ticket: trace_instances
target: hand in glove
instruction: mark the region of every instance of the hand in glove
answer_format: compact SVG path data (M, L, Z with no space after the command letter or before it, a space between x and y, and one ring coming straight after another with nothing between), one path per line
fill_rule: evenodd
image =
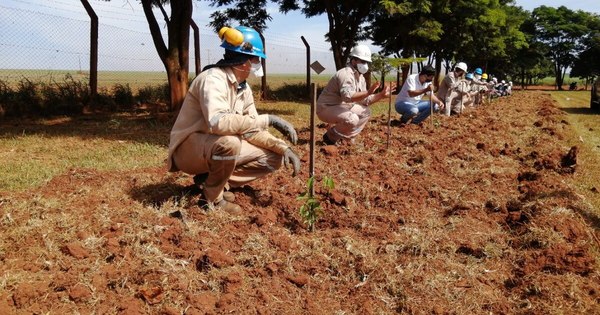
M275 115L269 115L269 126L272 126L283 134L287 136L290 141L294 144L298 143L297 142L297 134L294 128L290 123Z
M291 162L293 169L293 171L292 176L296 176L297 174L300 170L300 160L298 156L293 152L291 148L289 148L284 151L284 164L287 170L287 167L288 169Z

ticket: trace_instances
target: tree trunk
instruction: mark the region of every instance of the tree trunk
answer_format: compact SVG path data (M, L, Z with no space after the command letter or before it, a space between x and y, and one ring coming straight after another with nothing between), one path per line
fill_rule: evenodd
M170 64L167 69L168 81L170 89L170 111L178 111L180 108L187 92L188 86L189 71L187 68L183 69L178 67L175 65Z
M410 70L411 63L404 63L401 65L402 75L402 85L399 85L400 89L406 80L409 74Z
M559 90L563 90L562 87L563 79L562 81L561 66L557 63L555 61L555 80L556 88Z
M158 54L166 69L170 88L170 97L171 101L170 108L171 111L178 111L182 104L187 91L189 74L189 40L192 11L193 9L191 0L172 1L170 4L171 8L171 14L170 19L162 5L158 5L162 13L168 29L168 46L164 41L162 36L161 29L151 8L155 2L151 0L142 0L142 5L147 19L154 44Z
M442 59L437 57L441 54L436 53L435 56L436 56L435 61L436 76L434 77L434 81L433 83L435 88L439 87L440 76L442 63Z

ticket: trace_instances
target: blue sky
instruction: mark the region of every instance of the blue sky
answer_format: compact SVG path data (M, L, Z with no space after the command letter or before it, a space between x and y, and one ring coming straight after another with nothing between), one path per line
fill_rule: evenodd
M553 1L545 0L516 0L516 4L527 10L531 11L536 8L542 5L553 7L557 7L564 6L572 10L581 10L598 14L600 14L600 1L596 0L551 0Z
M78 69L89 64L89 19L79 0L2 0L0 6L0 68ZM141 6L137 0L114 0L107 2L96 0L89 0L100 19L100 70L139 70L164 71L156 53ZM328 22L325 15L308 19L299 12L280 14L275 6L270 6L269 11L273 19L267 22L267 29L264 34L267 40L267 69L272 73L302 73L305 66L304 47L300 39L303 34L311 46L312 60L319 60L327 68L326 73L333 73L333 60L324 36L328 29ZM217 36L208 26L209 16L215 9L205 1L194 1L194 19L200 28L201 38L201 62L204 66L219 59L222 53ZM515 3L527 10L543 5L556 7L562 5L574 10L581 10L600 14L600 0L555 1L541 0L519 1ZM378 47L370 46L377 53Z

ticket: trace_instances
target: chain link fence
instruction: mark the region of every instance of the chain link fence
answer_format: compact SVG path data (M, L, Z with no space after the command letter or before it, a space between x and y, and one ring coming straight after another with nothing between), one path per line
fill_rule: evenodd
M48 0L45 5L38 5L22 0L8 0L0 5L0 76L0 80L7 82L17 82L23 79L35 81L58 80L67 74L77 80L88 81L90 61L90 19L79 1L67 2ZM102 9L96 12L99 18L98 57L98 87L109 87L117 83L130 84L133 88L149 85L166 83L166 73L163 65L158 56L139 3L134 3L140 7L135 16L128 10L120 11ZM267 56L266 74L306 74L306 50L300 38L288 38L284 35L270 32L267 28L265 32ZM223 49L219 47L220 41L216 33L196 21L200 29L200 62L202 67L215 62L222 57ZM312 62L317 60L327 68L323 74L333 74L335 70L332 54L324 45L311 47ZM62 10L77 18L66 17L46 12L59 5L66 6ZM190 74L195 74L194 44L190 41ZM163 27L163 38L167 40L166 27ZM21 7L9 7L12 1ZM193 41L193 30L190 30L190 40ZM94 2L92 6L102 5ZM108 24L103 21L115 22Z

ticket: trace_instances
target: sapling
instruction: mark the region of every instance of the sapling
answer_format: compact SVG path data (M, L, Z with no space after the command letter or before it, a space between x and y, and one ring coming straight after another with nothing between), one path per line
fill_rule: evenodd
M314 183L315 181L314 176L308 179L307 184L307 190L298 196L296 200L303 200L304 202L300 208L299 213L307 227L309 231L314 231L315 225L322 213L321 203L314 193ZM333 178L325 176L322 182L323 187L327 194L334 189L335 185Z

